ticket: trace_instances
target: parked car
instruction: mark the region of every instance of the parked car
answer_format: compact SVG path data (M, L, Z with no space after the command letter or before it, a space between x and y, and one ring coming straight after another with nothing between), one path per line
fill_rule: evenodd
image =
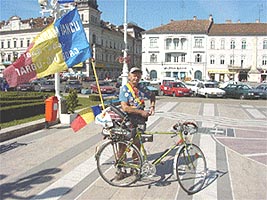
M171 95L175 97L190 96L192 96L192 92L190 88L186 87L186 85L182 82L169 82L160 86L160 91L161 95Z
M65 87L65 92L69 92L70 89L74 89L79 93L81 93L82 87L82 85L80 81L78 80L68 80Z
M158 95L158 89L156 87L152 86L150 82L146 81L140 81L139 83L140 87L142 87L146 86L149 91L155 93L153 94Z
M19 84L17 87L17 91L33 91L34 89L34 87L32 83L21 83L23 84Z
M47 80L43 82L40 82L36 88L37 91L42 92L54 92L55 90L55 81L53 80Z
M258 93L259 91L259 95L261 99L267 99L267 83L263 83L259 84L255 89L257 90Z
M225 92L225 97L235 98L244 99L256 99L260 98L259 93L256 89L254 89L250 86L246 84L230 84L223 88L223 89L226 93Z
M101 93L106 94L112 94L116 92L116 88L109 83L111 82L103 81L101 82L99 82L99 86L101 91ZM98 93L98 89L96 83L92 83L94 84L91 84L91 92L94 93Z
M225 88L227 85L232 84L238 84L238 82L236 81L231 80L229 81L220 83L219 86L219 88Z
M189 82L185 82L185 85L189 88L191 89L193 97L194 96L196 96L198 88L197 89L197 85L199 81L187 81Z
M218 89L218 84L217 84L213 82L198 82L197 87L197 96L203 96L207 98L212 97L217 97L221 98L225 96L225 91L219 88Z

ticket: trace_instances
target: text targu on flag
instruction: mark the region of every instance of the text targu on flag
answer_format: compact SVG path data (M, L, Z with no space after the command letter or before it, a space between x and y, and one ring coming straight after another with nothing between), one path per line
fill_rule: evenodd
M39 78L63 71L91 57L91 51L80 17L76 8L75 8L57 20L46 28L39 34L35 37L33 41L29 46L25 53L22 54L14 63L4 70L3 74L11 88L21 83L28 82L32 79Z

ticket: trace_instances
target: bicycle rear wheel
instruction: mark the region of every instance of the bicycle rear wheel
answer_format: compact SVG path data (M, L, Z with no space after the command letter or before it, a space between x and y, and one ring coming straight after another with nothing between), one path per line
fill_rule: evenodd
M128 186L137 181L140 176L142 163L142 159L139 151L136 146L132 145L128 142L124 141L109 141L101 147L96 156L97 164L97 168L100 175L105 181L111 185L116 186Z
M201 190L205 182L206 177L207 173L206 160L204 155L200 148L197 145L193 144L187 144L187 146L183 146L180 150L178 154L176 165L176 172L178 180L179 183L183 190L187 192L189 194L193 194Z

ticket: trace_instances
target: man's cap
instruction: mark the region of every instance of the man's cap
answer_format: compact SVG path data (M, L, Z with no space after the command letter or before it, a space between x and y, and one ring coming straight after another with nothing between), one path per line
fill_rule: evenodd
M142 70L141 69L137 67L134 67L130 69L130 73L139 72L142 74Z

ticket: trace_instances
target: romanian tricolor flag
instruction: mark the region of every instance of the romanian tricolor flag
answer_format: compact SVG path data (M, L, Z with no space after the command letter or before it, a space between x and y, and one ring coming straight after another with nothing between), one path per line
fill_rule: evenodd
M101 108L98 106L92 106L90 110L86 112L82 111L77 116L71 123L71 126L74 132L76 132L87 125L88 124L93 121L94 121L96 114L97 116L100 112L101 114Z
M28 82L32 79L39 78L63 71L74 66L75 65L86 60L91 57L91 50L77 9L75 8L57 20L46 28L38 35L36 37L25 52L11 65L3 71L4 78L6 79L10 87L14 87L21 83Z

